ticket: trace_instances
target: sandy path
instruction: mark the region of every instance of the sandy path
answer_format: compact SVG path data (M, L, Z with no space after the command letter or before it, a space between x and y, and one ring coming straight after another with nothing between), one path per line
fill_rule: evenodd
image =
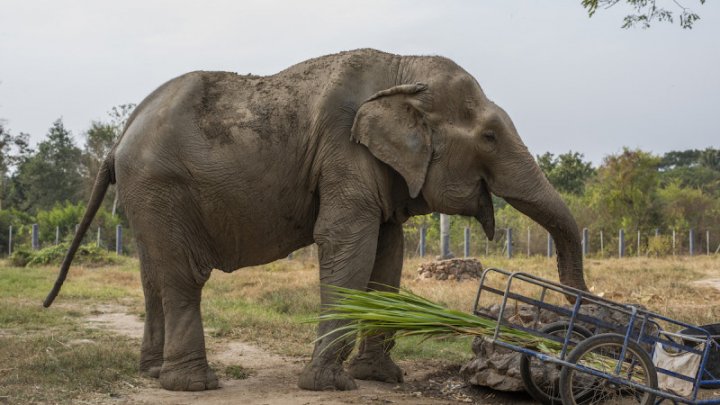
M226 341L206 336L208 348L208 358L211 364L217 368L233 365L241 365L250 372L250 376L244 379L221 379L221 389L194 393L165 391L156 380L146 379L147 386L123 393L119 397L112 400L112 404L264 404L268 405L291 404L322 404L326 405L363 403L368 404L451 404L474 402L469 398L461 398L461 402L451 400L424 397L420 392L412 392L412 384L424 380L432 370L418 370L411 364L401 364L408 373L405 384L397 385L363 381L358 381L359 390L347 392L316 392L300 390L296 385L297 377L307 359L281 356L268 352L254 345L236 341ZM106 330L133 338L142 339L143 323L137 317L126 313L126 308L119 306L101 305L94 308L93 315L85 318L87 326Z
M704 279L698 280L693 282L693 284L704 287L710 287L720 291L720 278L707 278L709 279Z

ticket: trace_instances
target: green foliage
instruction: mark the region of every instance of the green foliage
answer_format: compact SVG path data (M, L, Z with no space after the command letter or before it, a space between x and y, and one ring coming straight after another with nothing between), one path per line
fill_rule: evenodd
M46 139L38 144L38 151L33 155L18 165L17 172L14 178L16 196L15 202L20 209L31 212L41 209L48 209L59 201L67 201L77 202L80 196L81 186L81 150L74 145L70 132L66 130L60 118L54 122L47 135Z
M664 256L668 255L672 253L672 243L671 236L667 235L659 235L657 236L652 236L648 238L647 254L651 256Z
M671 228L684 229L690 228L699 229L707 228L710 224L713 216L713 207L717 205L715 199L706 194L700 189L682 187L679 182L673 182L658 191L658 195L662 205L662 215L667 226Z
M66 201L64 204L56 203L51 210L43 211L37 211L36 220L40 228L40 237L41 241L54 241L57 227L60 227L60 233L65 241L71 240L74 234L76 225L80 223L86 208L85 204L80 202L74 204ZM107 209L100 208L96 214L91 227L94 231L99 226L103 235L109 235L113 234L115 227L122 223L119 217L113 217ZM86 235L88 239L93 235Z
M15 209L4 209L0 211L0 249L6 254L8 250L9 226L13 225L14 241L14 245L22 244L24 242L23 238L30 228L30 224L34 223L34 218L26 213Z
M11 264L15 267L25 267L44 266L48 265L59 266L62 262L69 248L69 244L63 243L61 244L49 246L36 251L30 250L24 247L15 250L10 257ZM73 264L91 266L101 266L121 263L121 259L116 255L93 244L87 244L80 246L74 257Z
M658 222L659 216L659 206L657 198L657 191L659 184L659 178L658 167L660 159L646 152L638 150L630 150L626 148L621 154L607 156L598 171L597 177L589 186L589 203L603 224L613 229L644 229Z
M27 266L30 261L32 260L33 256L32 251L26 248L20 248L14 250L10 257L10 261L12 266L17 267L23 267Z
M571 194L580 195L584 192L586 182L595 175L595 171L590 162L583 161L584 155L577 152L570 151L567 153L561 154L556 157L549 152L537 157L538 164L550 182L558 191Z
M638 25L644 28L649 28L654 21L673 23L676 15L679 17L679 25L684 29L691 29L696 21L700 19L699 15L675 0L676 10L672 11L657 5L657 0L625 0L625 2L635 12L625 16L623 22L622 28L629 28ZM587 9L588 14L591 18L599 7L605 8L609 8L618 4L621 0L582 0L581 3L583 7ZM705 3L705 0L699 0L701 5Z

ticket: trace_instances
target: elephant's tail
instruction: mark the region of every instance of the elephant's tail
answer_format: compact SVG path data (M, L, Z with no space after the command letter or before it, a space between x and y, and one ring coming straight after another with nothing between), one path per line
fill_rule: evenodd
M102 202L109 185L115 183L114 168L114 148L105 160L104 160L96 177L89 202L85 212L62 264L56 281L51 291L46 298L43 304L46 308L50 306L58 294L68 273L69 268L85 234L90 226Z

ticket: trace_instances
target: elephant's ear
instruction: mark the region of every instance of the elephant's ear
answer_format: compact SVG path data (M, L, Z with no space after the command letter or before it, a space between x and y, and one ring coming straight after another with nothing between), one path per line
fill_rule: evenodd
M351 139L366 146L374 156L394 169L405 179L411 197L416 198L425 181L425 177L432 154L431 136L419 96L428 89L423 83L400 85L378 92L362 104L356 114L351 132Z

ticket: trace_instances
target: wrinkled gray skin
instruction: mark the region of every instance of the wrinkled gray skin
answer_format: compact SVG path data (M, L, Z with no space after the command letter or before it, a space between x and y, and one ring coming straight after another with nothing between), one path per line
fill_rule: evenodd
M218 387L218 380L207 363L200 310L201 291L213 268L228 272L244 267L271 262L315 241L318 245L321 284L366 290L372 282L398 287L404 254L402 224L409 216L434 212L478 217L489 237L494 235L494 220L490 192L501 197L549 230L556 241L560 281L585 290L579 230L566 205L547 181L517 133L507 113L487 98L474 78L450 60L434 56L400 56L364 49L308 60L270 77L246 76L223 72L193 72L169 81L146 98L133 113L123 135L100 171L89 207L74 244L75 250L110 183L117 182L119 195L137 239L146 309L140 368L146 375L159 377L162 387L171 390L204 390ZM401 382L403 374L387 353L392 344L383 335L364 340L346 372L342 365L352 347L329 336L317 341L312 359L299 377L299 387L312 390L354 389L354 378ZM74 252L72 246L56 285L45 304L49 305L61 286ZM341 325L336 322L322 322L317 329L319 337ZM324 306L333 302L327 288L322 287L321 300Z

